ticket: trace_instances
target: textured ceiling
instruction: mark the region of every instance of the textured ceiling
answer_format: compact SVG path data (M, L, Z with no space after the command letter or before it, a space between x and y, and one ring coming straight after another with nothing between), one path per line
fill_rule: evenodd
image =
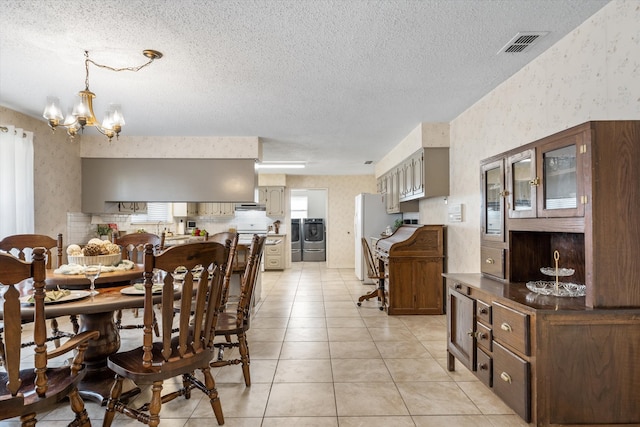
M378 161L421 122L449 122L609 2L605 0L393 0L367 1L345 0L310 1L118 0L86 1L44 0L1 0L3 20L0 35L0 105L40 118L47 95L59 97L65 110L71 107L75 93L84 88L84 50L89 50L92 60L119 68L143 63L142 49L159 49L165 57L137 73L118 73L90 67L90 88L97 96L93 107L100 119L110 102L121 103L127 122L122 135L201 136L259 136L263 141L263 161L306 161L308 168L287 173L318 174L372 174L374 165L363 165L366 160ZM518 31L546 31L550 32L528 51L518 54L496 54Z

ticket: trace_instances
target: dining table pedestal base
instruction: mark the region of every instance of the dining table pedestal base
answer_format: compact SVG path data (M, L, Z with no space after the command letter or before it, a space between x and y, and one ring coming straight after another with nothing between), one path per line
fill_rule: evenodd
M120 346L120 337L114 319L114 311L80 314L81 332L85 330L95 330L101 333L99 338L90 342L85 355L86 373L78 388L81 396L85 399L106 405L116 375L106 366L107 357L118 352ZM131 381L124 381L123 386L123 397L128 398L140 393L140 388Z

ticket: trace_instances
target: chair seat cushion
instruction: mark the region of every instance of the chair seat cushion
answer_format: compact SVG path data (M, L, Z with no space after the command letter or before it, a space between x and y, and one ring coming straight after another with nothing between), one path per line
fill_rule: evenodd
M118 375L138 381L143 382L148 382L167 379L189 371L206 367L213 356L213 349L202 348L196 353L187 352L185 358L179 356L178 349L177 337L171 344L171 354L166 362L161 352L162 348L162 344L158 342L154 343L152 347L152 365L146 369L142 364L143 356L143 348L139 347L129 351L116 353L108 358L108 367Z

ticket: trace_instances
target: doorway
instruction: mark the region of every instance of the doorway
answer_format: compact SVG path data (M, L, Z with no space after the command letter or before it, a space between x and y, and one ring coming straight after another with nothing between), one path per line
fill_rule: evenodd
M328 220L327 216L328 208L328 193L327 189L291 189L290 196L291 218L291 223L292 237L294 233L293 229L299 230L299 244L293 245L293 238L292 242L291 262L304 261L326 261L326 254L328 249L326 243L326 234L328 230ZM305 224L311 221L314 225L313 230L317 231L322 228L322 238L318 240L317 236L308 243L305 249ZM318 227L317 224L322 224L322 227ZM320 241L322 248L319 247ZM306 226L311 230L310 226Z

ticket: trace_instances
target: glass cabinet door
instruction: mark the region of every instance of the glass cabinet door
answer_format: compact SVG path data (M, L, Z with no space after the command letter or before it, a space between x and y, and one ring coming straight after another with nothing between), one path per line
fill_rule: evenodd
M532 218L536 217L536 189L539 181L536 176L535 153L535 149L530 149L509 157L507 161L507 185L508 203L507 210L509 218Z
M483 196L482 219L482 235L484 239L491 240L504 241L504 205L503 201L504 191L504 169L503 160L492 162L481 166L482 176L482 192Z
M582 133L544 145L539 149L538 164L538 173L541 179L540 186L541 192L538 202L538 217L567 217L584 215L583 183L582 161L587 148L582 142Z

